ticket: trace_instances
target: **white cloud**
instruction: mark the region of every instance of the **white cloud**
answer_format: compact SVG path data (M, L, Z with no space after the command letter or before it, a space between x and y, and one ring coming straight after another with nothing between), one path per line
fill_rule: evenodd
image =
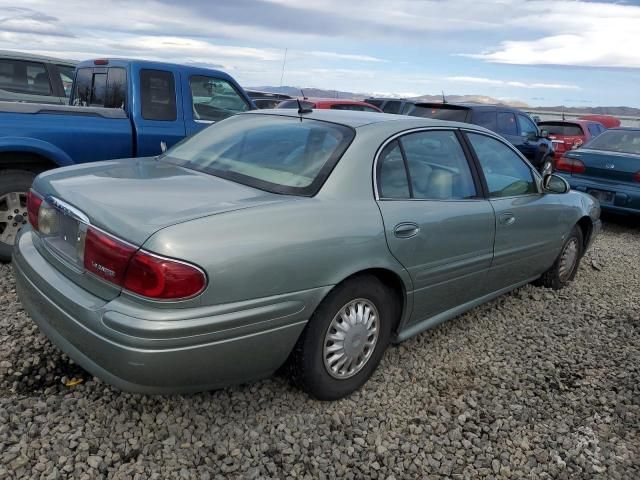
M561 0L557 1L534 1L525 3L525 8L529 10L529 15L516 16L506 23L514 27L527 28L534 17L536 28L548 34L532 40L504 40L497 47L478 53L467 54L466 56L494 63L501 63L525 65L550 65L640 68L640 49L636 48L640 43L640 6L625 4L614 4L599 2L580 2Z
M514 81L468 76L453 76L449 77L446 77L446 80L454 82L480 84L496 86L506 86L520 88L554 89L559 90L578 90L581 88L576 85L549 83L542 83L536 82L530 83L519 81Z

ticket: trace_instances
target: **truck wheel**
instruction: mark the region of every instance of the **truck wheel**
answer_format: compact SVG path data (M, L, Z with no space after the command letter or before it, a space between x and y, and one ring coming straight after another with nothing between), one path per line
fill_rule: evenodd
M33 181L35 174L31 172L20 170L0 170L0 262L9 262L11 259L11 252L17 236L18 232L28 222L27 205L27 193Z

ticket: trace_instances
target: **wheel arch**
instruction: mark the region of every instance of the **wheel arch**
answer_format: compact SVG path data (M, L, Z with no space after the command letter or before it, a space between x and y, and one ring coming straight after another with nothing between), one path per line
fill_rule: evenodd
M586 248L589 244L593 230L593 222L589 216L582 216L578 221L576 225L581 229L583 236L583 253L585 252Z
M50 143L40 140L28 138L13 138L5 137L0 140L0 168L5 169L18 169L31 171L37 173L45 170L62 166L72 165L74 163L70 156L58 147Z
M398 310L395 321L391 331L395 334L403 323L405 315L410 311L409 298L407 294L407 290L408 286L399 274L388 268L380 267L372 267L354 272L342 280L333 287L327 295L346 282L354 279L358 277L367 275L375 277L391 291L397 301Z

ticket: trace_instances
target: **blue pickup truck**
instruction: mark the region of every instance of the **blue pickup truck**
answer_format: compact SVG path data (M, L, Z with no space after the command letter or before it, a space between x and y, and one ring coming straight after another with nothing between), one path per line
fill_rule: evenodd
M195 67L136 60L114 59L98 59L79 63L77 67L69 105L53 105L0 102L0 261L7 261L18 230L27 222L26 194L36 174L48 169L99 160L157 155L165 148L217 121L239 112L256 108L253 103L236 81L224 72Z

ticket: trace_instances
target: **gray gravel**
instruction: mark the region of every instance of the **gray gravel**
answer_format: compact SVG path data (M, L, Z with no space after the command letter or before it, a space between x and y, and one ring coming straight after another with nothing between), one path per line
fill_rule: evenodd
M311 400L279 377L245 386L193 396L149 397L120 393L83 372L41 335L17 302L10 266L0 266L0 478L67 478L386 478L640 478L640 227L636 223L606 223L604 233L584 260L576 281L560 293L527 286L388 351L379 370L361 391L340 402L324 403ZM75 387L64 386L72 378L84 381Z

